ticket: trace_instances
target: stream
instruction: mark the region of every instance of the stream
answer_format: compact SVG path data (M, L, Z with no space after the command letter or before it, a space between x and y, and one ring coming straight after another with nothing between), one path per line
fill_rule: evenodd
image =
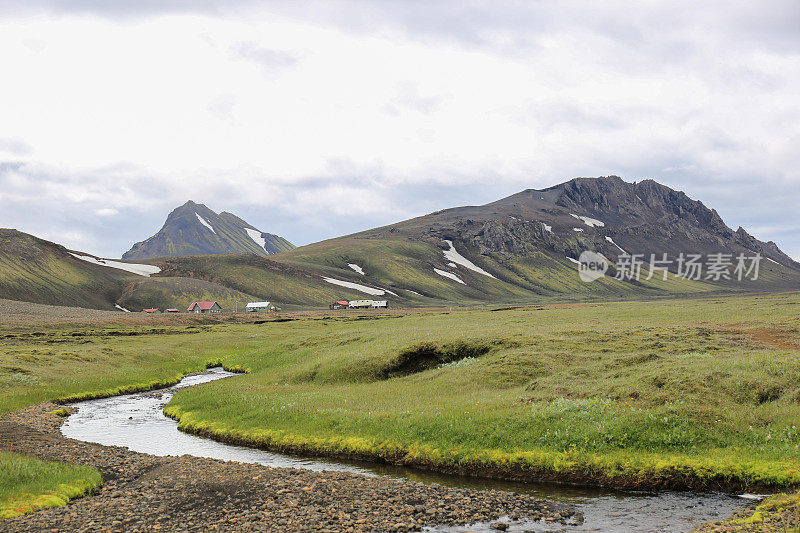
M69 438L112 446L122 446L134 451L160 456L188 455L280 467L292 467L318 471L329 470L342 471L371 476L385 476L412 481L464 488L499 490L531 494L537 497L576 505L584 514L585 522L581 525L566 526L569 532L599 531L608 532L685 532L705 522L722 519L749 502L741 497L722 493L702 493L667 491L655 492L632 492L554 484L508 482L433 473L405 467L273 453L262 450L226 444L177 431L177 423L163 414L163 408L177 390L236 375L216 367L202 373L188 376L175 386L160 390L86 401L72 404L77 410L61 427L62 434ZM555 524L526 523L522 525L515 524L507 531L554 531ZM487 531L486 524L473 528L440 528L435 531Z

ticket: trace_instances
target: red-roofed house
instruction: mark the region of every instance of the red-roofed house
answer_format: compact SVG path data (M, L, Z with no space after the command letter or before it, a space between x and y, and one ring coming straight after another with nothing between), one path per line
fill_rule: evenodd
M154 313L160 313L160 310L157 308L148 308L141 310L145 313L151 314Z
M193 302L187 310L188 312L201 313L220 313L222 310L221 306L216 302Z
M347 308L350 302L346 301L337 301L329 305L330 310L331 309L340 309Z

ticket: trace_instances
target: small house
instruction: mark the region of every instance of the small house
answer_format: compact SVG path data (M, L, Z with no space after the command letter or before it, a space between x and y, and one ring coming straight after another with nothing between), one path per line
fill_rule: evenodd
M148 314L150 314L160 313L160 310L157 308L146 308L141 311Z
M214 301L212 302L194 302L188 307L187 311L195 313L220 313L222 310L221 306L216 302Z
M356 309L371 308L373 304L373 300L353 300L355 301L350 301L348 307L351 308Z
M245 308L246 312L267 312L275 310L275 306L271 304L268 300L264 302L251 302L246 304Z
M178 313L179 311L179 309L175 308L170 308L165 310L166 313Z
M338 309L344 309L349 307L349 302L347 301L337 301L329 305L329 308L333 310Z
M371 307L375 309L376 308L388 308L388 303L385 299L380 301L373 301L372 305Z

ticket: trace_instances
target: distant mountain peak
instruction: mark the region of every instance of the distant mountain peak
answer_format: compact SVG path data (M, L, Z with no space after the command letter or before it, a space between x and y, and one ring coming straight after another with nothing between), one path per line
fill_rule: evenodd
M159 232L144 241L134 244L132 248L123 255L123 259L143 259L157 257L167 257L235 253L252 253L265 256L293 249L294 245L282 237L262 231L233 214L225 211L217 213L203 204L190 200L171 211Z

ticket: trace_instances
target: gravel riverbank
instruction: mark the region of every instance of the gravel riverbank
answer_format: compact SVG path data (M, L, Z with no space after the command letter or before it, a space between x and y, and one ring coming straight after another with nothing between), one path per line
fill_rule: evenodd
M102 473L105 483L97 494L76 500L61 508L45 509L32 514L0 522L0 531L107 531L132 532L149 530L182 531L417 531L429 526L449 526L491 522L499 530L516 520L548 520L552 530L558 531L571 521L580 520L580 513L570 506L515 493L461 489L338 472L315 472L299 469L278 468L186 456L160 457L65 438L58 431L63 418L49 413L60 406L44 403L0 416L0 443L4 448L38 457L94 466Z

